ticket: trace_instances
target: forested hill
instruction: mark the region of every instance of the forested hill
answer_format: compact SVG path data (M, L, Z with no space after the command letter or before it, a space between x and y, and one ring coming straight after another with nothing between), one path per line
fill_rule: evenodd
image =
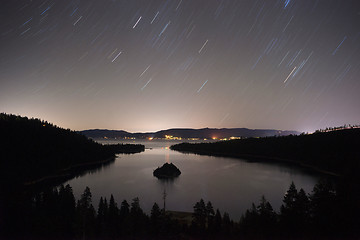
M37 119L29 119L25 117L0 113L0 126L1 142L0 163L1 185L11 185L17 183L26 183L40 179L48 176L65 172L70 169L96 163L104 162L114 157L116 153L124 152L129 153L144 151L144 146L140 145L101 145L74 131L67 129L63 129L47 122Z
M194 144L184 143L171 146L171 149L181 151L201 154L212 155L228 156L246 158L258 158L264 161L279 160L284 160L291 161L323 170L341 174L345 174L350 171L356 171L360 170L360 150L359 146L360 140L360 128L348 129L327 132L319 132L312 134L304 134L297 136L272 137L258 138L252 138L212 143L202 143Z

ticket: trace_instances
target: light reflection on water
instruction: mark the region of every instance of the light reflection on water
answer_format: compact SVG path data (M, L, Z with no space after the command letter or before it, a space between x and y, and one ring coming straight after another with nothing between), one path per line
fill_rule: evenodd
M112 193L118 204L125 199L130 202L134 197L139 197L141 206L148 214L154 202L162 206L163 202L162 197L165 188L167 194L166 203L167 209L179 211L192 211L194 204L202 198L206 201L212 201L214 208L219 208L221 212L227 211L234 220L238 220L243 212L250 207L252 202L257 203L263 194L270 202L275 210L279 209L284 194L293 180L298 189L303 188L309 194L320 176L292 167L275 164L268 164L256 162L250 162L243 160L230 158L203 156L176 152L169 149L172 144L179 143L175 141L140 141L136 142L132 140L125 143L140 143L145 145L147 149L142 153L130 155L119 155L113 164L100 170L69 181L68 182L73 188L75 197L79 198L85 187L89 186L93 195L93 203L96 209L101 196L109 198ZM181 170L182 174L172 181L161 181L153 176L153 170L166 162L172 162Z

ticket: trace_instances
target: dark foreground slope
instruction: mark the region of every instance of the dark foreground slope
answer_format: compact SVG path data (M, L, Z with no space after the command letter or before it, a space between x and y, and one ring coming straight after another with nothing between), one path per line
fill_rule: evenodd
M252 138L237 140L212 143L198 143L194 144L184 143L173 145L170 149L186 152L201 154L223 156L227 156L262 160L267 161L276 160L293 162L319 169L332 172L339 174L347 174L347 172L360 170L360 150L359 146L360 140L360 129L346 129L329 132L321 132L308 135L291 136L258 138Z
M89 139L82 135L68 129L63 129L53 125L45 121L1 113L0 116L0 126L1 142L0 163L1 185L4 187L12 187L35 182L57 174L64 174L75 169L80 170L86 166L110 161L115 158L115 153L133 153L145 150L143 145L105 145L99 144Z

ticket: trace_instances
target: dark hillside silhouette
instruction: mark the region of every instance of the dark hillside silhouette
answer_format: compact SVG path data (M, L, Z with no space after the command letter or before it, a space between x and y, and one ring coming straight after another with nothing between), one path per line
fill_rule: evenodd
M0 172L1 176L1 185L4 187L12 187L17 184L21 185L36 182L49 176L59 174L66 174L73 170L79 171L86 166L99 163L110 161L115 158L115 153L136 153L144 150L144 145L124 145L120 144L114 145L105 145L99 144L76 132L69 129L63 129L45 121L1 113L0 118L1 148Z
M0 134L1 138L0 159L0 233L12 228L23 218L42 213L44 214L40 219L32 221L27 227L36 227L31 224L41 224L38 226L39 232L46 223L50 225L45 232L59 231L63 234L61 238L74 234L69 230L73 227L69 219L73 220L74 209L70 207L67 211L62 212L61 208L72 205L73 197L69 193L69 189L60 189L60 193L65 193L57 200L57 195L51 191L45 191L40 197L44 204L43 208L37 209L37 213L32 212L30 206L33 193L45 187L60 183L91 169L95 169L114 160L116 153L135 153L144 151L145 147L141 145L124 144L108 145L102 145L70 129L63 129L45 121L1 113L0 118ZM94 224L91 219L92 209L84 203L78 210L89 215L90 219L88 224ZM62 213L56 219L51 219L49 215L57 214L56 210ZM55 208L54 201L58 201L60 205ZM21 224L20 231L26 226Z

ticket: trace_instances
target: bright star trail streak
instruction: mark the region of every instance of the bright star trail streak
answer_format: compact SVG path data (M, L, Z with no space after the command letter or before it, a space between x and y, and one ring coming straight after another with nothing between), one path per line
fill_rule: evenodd
M139 77L142 77L145 73L150 67L152 65L149 65L141 74Z
M159 11L158 11L150 23L151 24L152 24L158 15L159 13Z
M207 39L204 44L202 46L198 52L198 53L202 53L201 52L207 43L208 41Z
M180 0L180 1L175 10L176 11L177 11L182 2L182 0Z
M290 2L290 0L285 0L285 4L284 9L287 7Z
M141 20L142 16L141 15L135 24L134 23L133 29L136 27L140 20Z
M208 81L207 79L199 89L197 92L198 94L201 90L205 85Z
M251 70L254 70L259 61L261 60L262 56L263 55L260 55L255 63L252 67Z
M144 88L151 82L152 78L150 78L146 84L141 88L141 90L142 92Z
M346 39L348 37L345 36L341 42L333 52L332 55L335 55L338 50L343 43Z
M28 23L33 19L31 17L30 19L26 21L26 22L21 25L22 26L26 25Z
M50 6L46 8L40 15L42 15L48 11L51 7Z
M82 17L81 15L73 25L75 26L81 19Z
M26 29L28 30L23 31L20 35L22 35L29 31L31 28Z
M114 53L115 55L115 52L119 49L116 48L108 57L109 60L113 55Z
M113 63L115 61L122 52L120 51L115 57L112 61Z
M296 65L294 68L288 76L284 81L285 84L286 82L295 70L296 69Z
M159 37L163 34L166 29L171 22L169 21L162 30L159 35Z

